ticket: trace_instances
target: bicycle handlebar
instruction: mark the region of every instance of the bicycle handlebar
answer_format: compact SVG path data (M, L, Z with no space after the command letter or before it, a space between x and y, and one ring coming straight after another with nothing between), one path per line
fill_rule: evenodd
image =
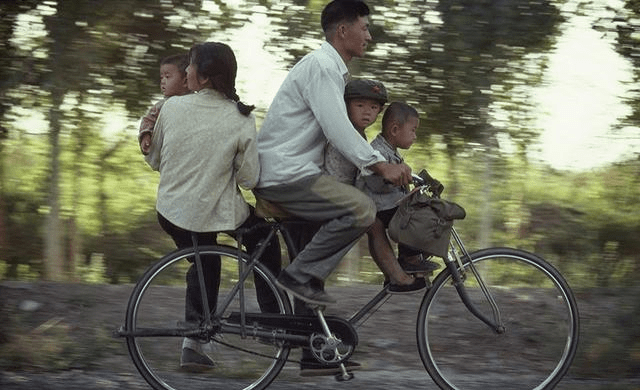
M417 175L412 173L413 184L416 186L423 186L427 187L435 195L433 196L439 197L444 190L444 187L441 182L434 178L424 169Z
M425 180L423 179L419 176L413 173L411 174L413 183L415 186L419 186L426 185Z

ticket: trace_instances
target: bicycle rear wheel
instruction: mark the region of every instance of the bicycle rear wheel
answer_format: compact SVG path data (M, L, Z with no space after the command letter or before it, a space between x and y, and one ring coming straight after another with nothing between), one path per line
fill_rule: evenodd
M573 360L578 343L579 321L577 306L574 296L567 283L557 270L540 258L527 252L508 248L490 248L470 254L470 258L487 286L496 303L506 332L499 334L470 313L462 303L452 281L450 270L446 269L436 277L430 290L423 299L418 316L417 335L420 356L427 371L441 389L552 389L567 371ZM467 277L464 285L474 305L490 319L492 312L487 300L469 267L469 258L463 258Z
M200 324L185 324L185 296L186 288L185 275L194 258L194 250L190 248L171 253L149 268L136 285L128 303L125 322L125 329L129 353L136 367L146 381L155 389L161 390L202 389L263 389L269 385L284 366L289 353L289 347L282 343L278 344L261 340L248 334L242 335L223 333L217 325L233 312L240 312L240 294L236 293L222 318L214 318L213 327L205 328ZM268 292L272 295L270 312L291 314L291 306L287 296L275 286L274 278L261 263L255 265L254 276L249 275L244 284L244 305L247 313L261 313L253 277L261 277L265 282ZM238 249L221 246L204 246L199 248L201 257L217 256L221 263L221 278L218 300L219 308L239 278ZM190 332L197 334L205 353L216 363L212 369L195 373L182 370L180 360L184 336ZM248 263L248 255L242 251L242 264Z

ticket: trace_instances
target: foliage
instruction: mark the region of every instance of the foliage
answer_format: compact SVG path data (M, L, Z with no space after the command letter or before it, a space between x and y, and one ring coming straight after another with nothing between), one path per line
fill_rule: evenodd
M640 196L637 176L632 175L640 170L639 161L629 161L597 171L584 173L557 172L547 168L529 169L523 174L517 158L506 156L493 187L493 245L513 246L536 252L548 258L577 285L599 285L628 284L633 281L629 277L637 268L639 210L635 206ZM69 216L73 201L77 205L75 211L82 234L82 256L77 268L78 279L106 280L111 283L135 281L142 271L155 259L172 249L173 245L156 223L154 207L157 176L141 163L134 140L130 139L125 148L111 157L113 166L128 168L124 175L110 175L111 184L104 186L104 226L100 221L101 215L96 208L100 192L95 178L98 167L86 164L80 177L82 191L75 193L75 200L63 190L63 209ZM17 266L22 264L30 265L31 270L39 270L41 238L31 233L38 230L42 220L39 210L38 191L30 189L36 181L27 178L39 169L30 169L25 165L6 177L15 186L8 186L5 202L9 207L9 246L0 257L8 265L4 277L12 278L25 277L25 273L19 274ZM456 225L469 249L478 249L478 234L482 205L475 201L482 190L481 171L475 162L482 152L470 153L457 163L455 180L446 176L447 168L446 149L434 146L426 159L425 153L407 153L407 160L413 167L427 167L432 175L441 179L446 187L445 196L462 204L467 209L468 217ZM92 258L104 258L104 273L89 273ZM15 156L20 156L19 148L8 142L7 149ZM613 272L600 272L606 264ZM362 259L365 268L373 262ZM360 254L367 254L365 245Z
M320 42L322 35L317 23L323 2L249 2L252 6L236 8L223 2L210 2L205 10L200 2L160 1L107 2L99 3L75 0L54 3L34 0L1 4L0 76L0 215L0 259L5 279L43 276L46 239L59 234L65 273L69 279L116 283L134 281L147 265L174 246L155 221L155 194L158 176L143 163L137 146L136 124L130 121L142 115L157 91L158 59L216 35L233 41L242 28L262 15L269 19L269 33L261 38L262 48L282 60L286 69ZM532 117L531 88L539 84L549 54L565 16L556 2L519 0L499 1L406 1L373 0L371 4L373 41L367 57L352 64L353 75L383 79L394 100L405 100L419 108L422 118L418 143L404 155L415 169L425 167L446 185L446 196L464 205L469 216L456 226L470 249L491 245L515 246L542 254L559 267L575 284L604 286L631 283L629 275L638 270L640 160L629 160L592 172L561 172L527 160L526 153L539 134ZM639 11L636 2L628 0L619 31L620 52L637 61L633 16ZM512 152L498 147L497 139L507 139L516 146ZM56 230L45 222L53 216L59 220ZM363 269L377 278L365 259ZM258 107L256 114L260 119L267 107ZM370 138L380 129L378 124L370 129ZM601 272L604 263L610 272Z
M2 249L0 259L5 265L5 270L2 276L9 278L30 278L38 275L41 268L39 260L42 253L42 244L41 237L33 233L38 231L42 225L43 219L40 211L41 199L33 198L32 193L19 192L5 194L4 203L8 217L6 221L6 243Z

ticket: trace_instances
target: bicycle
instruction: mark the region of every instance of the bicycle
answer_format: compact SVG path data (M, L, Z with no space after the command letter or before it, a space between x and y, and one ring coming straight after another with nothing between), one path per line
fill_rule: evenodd
M265 247L260 247L251 256L238 247L222 245L196 247L174 251L151 266L135 285L127 306L125 324L115 333L125 339L133 363L149 385L157 390L200 389L263 389L270 385L289 361L290 349L300 347L309 348L319 363L338 364L342 370L335 378L342 381L352 379L354 374L347 371L344 364L352 355L358 343L357 327L368 319L367 315L386 302L390 295L385 287L348 319L324 315L324 307L314 307L315 316L294 315L288 295L275 286L275 277L259 261ZM416 331L419 354L425 368L435 383L442 389L485 389L489 388L548 389L555 387L570 367L578 346L579 318L576 300L567 282L555 268L535 254L512 248L489 248L469 253L453 228L444 269L437 274L422 299L417 318ZM205 311L205 319L200 324L185 324L180 318L184 305L184 283L181 279L192 262L198 265L203 255L218 255L222 264L220 292L215 312ZM216 348L212 356L217 364L213 370L195 375L179 371L178 360L183 337L196 338ZM260 313L251 273L264 279L277 303L278 313ZM271 228L265 243L278 233L291 249L290 231L299 221L274 218L265 223ZM434 179L414 176L414 185L432 196L438 196ZM159 305L172 306L176 318L162 318L155 309Z

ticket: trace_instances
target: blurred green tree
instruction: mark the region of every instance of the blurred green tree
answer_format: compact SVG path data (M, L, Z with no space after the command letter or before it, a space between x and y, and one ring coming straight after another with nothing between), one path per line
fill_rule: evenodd
M50 279L73 277L76 262L92 258L91 253L103 253L108 281L132 280L139 269L168 247L154 220L153 203L156 175L144 167L137 149L134 129L106 130L123 115L132 120L141 116L157 95L158 59L214 36L232 38L260 13L269 19L263 48L292 66L301 56L316 48L322 37L318 20L325 2L311 1L179 1L175 0L94 2L83 0L55 1L0 2L0 92L0 260L29 263ZM525 152L540 130L534 127L531 88L539 83L563 19L559 2L520 0L479 1L421 0L370 0L373 42L365 57L351 63L353 77L375 77L388 85L392 100L407 100L423 113L421 137L406 157L416 168L426 166L447 184L447 196L464 199L473 213L466 222L474 244L481 246L497 241L551 251L564 250L549 238L573 241L572 255L592 250L573 233L564 235L545 232L545 226L581 228L591 213L579 205L557 206L568 198L547 199L549 194L536 188L538 181L552 181L555 192L563 193L565 184L577 179L571 174L551 172L529 165ZM620 212L612 217L608 234L599 230L606 222L601 219L587 237L603 237L598 249L611 253L627 244L607 244L636 231ZM635 2L628 1L620 31L621 50L633 57ZM18 253L25 242L16 232L31 231L33 247L45 254L44 262L29 250L22 259L5 253ZM517 146L516 160L497 146L499 137L508 138ZM632 173L622 165L604 173L625 183ZM41 118L46 130L21 128L22 121ZM28 218L15 212L19 208L35 214ZM558 217L562 224L545 223L549 217Z

